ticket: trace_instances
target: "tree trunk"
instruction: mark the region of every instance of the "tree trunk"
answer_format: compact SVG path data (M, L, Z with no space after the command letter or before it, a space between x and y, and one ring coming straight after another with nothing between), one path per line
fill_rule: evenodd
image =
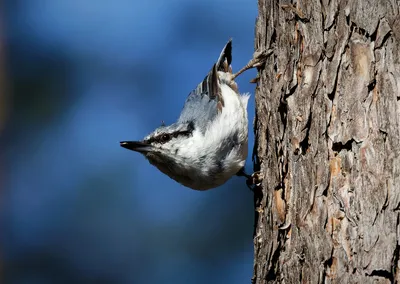
M264 178L260 186L255 189L256 223L254 240L255 256L253 283L281 282L290 283L388 283L400 280L399 260L400 256L400 126L400 0L305 0L292 4L283 1L259 0L259 14L256 26L256 50L261 51L272 47L273 53L261 69L256 92L255 147L255 170L261 170Z

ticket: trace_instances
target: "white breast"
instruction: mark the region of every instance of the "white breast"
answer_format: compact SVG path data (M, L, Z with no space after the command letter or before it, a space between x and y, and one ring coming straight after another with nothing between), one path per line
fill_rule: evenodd
M224 103L222 111L217 117L214 122L210 124L204 135L199 131L193 132L193 146L190 151L193 158L202 157L198 162L196 171L192 171L197 175L192 177L195 181L196 189L203 190L215 187L221 185L234 175L244 166L248 151L248 129L247 106L249 94L239 95L226 84L220 84ZM238 134L238 146L232 149L227 156L222 156L222 152L226 154L226 149L221 141L226 141L226 137L232 137ZM221 165L221 171L217 171L211 178L210 174L210 166L217 167L217 163ZM221 157L217 158L220 152Z

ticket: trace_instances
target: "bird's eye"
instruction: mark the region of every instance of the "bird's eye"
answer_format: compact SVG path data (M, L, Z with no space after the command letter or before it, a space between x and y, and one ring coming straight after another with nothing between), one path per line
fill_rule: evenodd
M163 134L160 138L160 142L163 143L164 143L170 140L171 138L170 134Z

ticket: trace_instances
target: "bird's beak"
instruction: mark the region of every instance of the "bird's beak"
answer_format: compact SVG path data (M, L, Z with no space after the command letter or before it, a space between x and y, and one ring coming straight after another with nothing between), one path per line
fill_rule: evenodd
M143 153L149 152L150 151L152 147L148 144L140 141L122 141L121 143L120 141L120 146L127 149Z

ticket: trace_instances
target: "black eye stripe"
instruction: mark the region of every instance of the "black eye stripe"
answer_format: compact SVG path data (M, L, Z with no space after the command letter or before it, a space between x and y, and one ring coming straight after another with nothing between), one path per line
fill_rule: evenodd
M149 144L154 143L159 143L163 144L169 141L174 138L176 138L180 136L191 136L195 128L195 125L193 120L185 122L187 123L187 128L186 130L176 131L171 133L163 132L144 141L144 142Z
M156 136L151 138L146 141L148 143L152 143L154 142L163 144L169 141L173 138L176 138L180 136L189 136L192 132L192 130L187 130L189 131L179 131L172 133L162 133Z

